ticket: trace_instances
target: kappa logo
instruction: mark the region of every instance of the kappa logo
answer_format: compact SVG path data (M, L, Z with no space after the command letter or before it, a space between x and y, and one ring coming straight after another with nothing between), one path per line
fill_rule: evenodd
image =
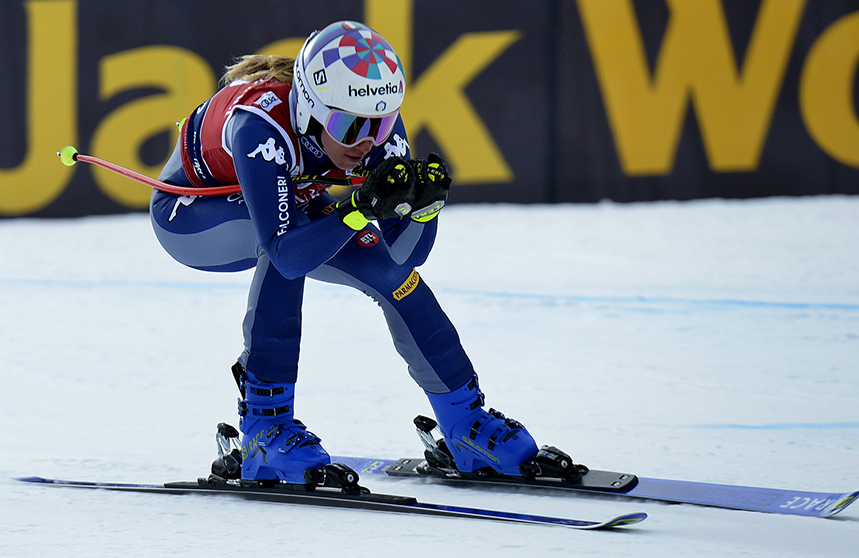
M269 112L276 106L282 103L282 101L275 93L271 91L268 91L253 103L258 106L267 112Z
M171 223L178 214L178 210L180 206L188 207L192 203L196 200L198 196L181 196L176 199L172 211L167 221Z
M272 136L264 143L259 144L255 150L247 154L247 158L256 158L256 156L261 154L264 159L269 162L274 161L279 165L287 164L283 148L277 146L276 141Z
M394 134L392 139L395 143L395 145L389 142L384 145L385 153L384 159L397 156L401 157L405 157L409 146L408 142L398 134Z

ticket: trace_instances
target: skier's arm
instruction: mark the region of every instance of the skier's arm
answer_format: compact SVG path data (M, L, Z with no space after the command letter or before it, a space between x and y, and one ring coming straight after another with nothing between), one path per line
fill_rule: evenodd
M414 198L412 202L413 210L409 217L398 223L381 224L386 243L394 260L408 267L414 267L424 264L433 245L437 229L437 216L447 201L451 182L450 174L443 159L437 153L431 153L426 159L412 159L408 162L414 173Z
M289 152L285 147L286 140L277 129L258 116L244 111L237 111L232 118L229 142L236 171L258 240L276 268L285 277L291 279L305 275L333 257L356 232L343 225L337 215L333 214L310 222L296 207L295 189L289 171L291 164ZM267 160L259 147L271 145L268 152L271 160ZM271 155L278 149L282 149L276 157Z
M435 153L430 153L426 159L412 159L409 164L413 171L415 178L413 209L409 216L413 220L424 223L434 220L446 203L448 198L452 180L446 164L442 157Z
M437 223L435 219L423 224L407 217L401 218L377 220L377 223L382 232L384 241L394 261L401 265L412 267L417 267L425 262L433 246L437 229ZM367 168L372 169L389 159L398 156L408 161L411 156L407 134L401 116L396 123L388 140L381 146L372 151L367 163Z

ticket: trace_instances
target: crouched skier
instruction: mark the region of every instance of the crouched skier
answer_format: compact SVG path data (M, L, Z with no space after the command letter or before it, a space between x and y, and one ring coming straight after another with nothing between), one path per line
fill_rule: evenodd
M404 75L398 56L383 38L363 24L343 20L310 35L295 60L281 56L247 55L228 68L220 90L185 119L177 145L159 178L169 183L200 188L239 183L242 195L186 197L154 191L149 211L156 235L165 250L180 263L204 271L229 272L255 268L243 325L244 349L234 369L241 381L242 479L305 483L305 472L331 462L319 439L293 416L300 342L303 289L306 278L351 286L376 300L383 310L391 336L413 379L426 393L457 469L467 472L488 467L502 474L521 475L519 467L539 451L523 425L483 409L484 401L473 366L461 346L458 334L415 268L424 263L432 247L438 224L437 215L446 201L451 180L445 162L435 153L424 159L411 159L407 135L399 111L404 96ZM339 204L322 183L294 183L295 176L345 173L366 175L362 187Z

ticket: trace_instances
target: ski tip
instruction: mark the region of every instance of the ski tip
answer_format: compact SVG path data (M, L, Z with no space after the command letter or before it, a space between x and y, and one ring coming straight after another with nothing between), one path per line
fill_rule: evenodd
M858 499L859 499L859 491L858 491L851 494L847 494L840 500L834 503L830 509L828 509L823 517L830 517L835 515L842 511Z
M50 484L54 481L41 477L35 476L29 477L22 477L12 478L13 481L31 483L46 484Z
M647 513L642 512L638 513L634 513L622 515L593 527L596 529L609 529L633 525L641 522L648 518Z

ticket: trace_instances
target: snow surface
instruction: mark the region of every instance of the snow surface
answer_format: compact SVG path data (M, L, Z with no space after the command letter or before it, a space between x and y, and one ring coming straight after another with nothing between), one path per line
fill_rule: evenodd
M844 492L859 489L859 376L859 198L823 198L675 203L532 206L455 206L445 210L435 251L421 272L452 319L480 375L488 404L524 422L540 443L556 444L590 467L629 471L644 476ZM373 491L412 495L423 501L592 519L645 510L651 517L637 527L605 532L290 506L197 496L167 496L59 489L15 483L11 478L35 475L80 480L157 483L205 476L215 453L215 424L236 421L236 392L228 369L241 349L241 324L249 274L210 274L184 268L160 250L144 214L74 220L9 220L0 222L0 421L0 556L54 557L127 556L512 556L761 557L854 555L859 538L859 503L830 520L587 497L551 497L539 492L465 489L375 477L362 479ZM332 455L417 456L421 449L410 419L431 409L394 351L379 309L367 298L346 288L311 282L307 285L297 415L321 436Z

